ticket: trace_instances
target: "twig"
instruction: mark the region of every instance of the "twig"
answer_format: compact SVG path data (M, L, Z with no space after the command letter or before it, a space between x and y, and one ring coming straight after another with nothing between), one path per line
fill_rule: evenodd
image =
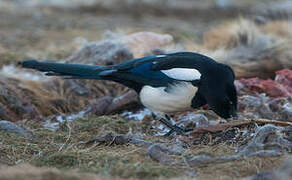
M279 150L284 149L290 151L292 151L292 143L289 141L283 138L281 132L285 130L285 128L272 125L265 125L257 130L253 138L250 143L238 152L242 155L244 155L248 156L256 151L262 150L271 149L279 151Z
M247 119L243 120L237 120L229 122L223 124L211 125L204 127L193 128L195 129L189 133L192 135L203 133L205 133L210 132L208 133L213 133L221 131L225 131L226 129L234 127L247 125L255 123L262 124L273 124L279 126L292 126L292 122L279 121L275 120L261 119L252 120L254 119Z
M60 152L68 142L70 140L71 136L71 132L72 130L69 124L67 122L66 125L67 126L69 130L68 134L68 138L66 140L64 144L61 144L63 145L59 148L58 152Z
M255 123L269 124L273 124L279 126L292 126L292 122L280 121L274 120L262 119L258 119L253 121L257 122Z

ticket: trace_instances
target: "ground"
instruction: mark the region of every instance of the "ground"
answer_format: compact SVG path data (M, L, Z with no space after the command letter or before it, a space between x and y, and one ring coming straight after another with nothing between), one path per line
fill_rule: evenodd
M131 120L119 114L99 116L88 115L78 118L71 122L66 121L60 124L60 128L55 131L43 126L44 122L30 117L19 120L15 123L30 132L31 136L26 137L10 132L0 130L0 176L10 180L21 177L31 179L40 176L46 177L49 173L52 179L80 179L84 177L91 179L106 179L110 178L119 179L182 179L235 179L247 177L265 171L271 171L279 167L290 154L274 157L251 157L229 162L205 164L201 166L191 167L187 165L181 166L158 162L148 156L146 148L127 143L121 145L113 144L96 144L84 145L85 142L98 136L102 136L109 132L120 134L136 134L139 139L164 144L175 141L175 137L158 137L153 134L150 120L146 121ZM104 33L108 31L124 34L141 31L149 31L173 35L174 42L181 45L183 49L190 50L196 49L196 45L203 41L203 34L217 26L233 20L237 20L241 17L248 17L248 8L252 6L253 1L234 1L237 8L227 7L218 10L212 6L213 1L209 1L212 5L200 1L199 12L174 8L168 11L161 7L153 8L153 4L148 5L151 10L145 10L143 6L131 11L123 6L122 10L111 8L100 8L96 6L73 8L56 7L24 8L14 7L0 8L0 66L15 64L20 60L32 58L61 61L72 55L75 51L82 47L83 41L98 41L103 39ZM235 155L237 146L223 141L219 143L201 143L195 144L189 143L185 155L170 155L176 162L185 161L192 155L198 155L205 154L214 157L224 155Z
M165 179L182 177L186 178L207 179L231 179L245 177L267 170L277 169L286 157L257 157L247 158L237 161L222 163L215 163L199 166L194 168L186 166L180 166L168 164L162 164L151 159L146 152L146 148L141 147L130 144L118 145L100 144L102 145L92 144L87 146L83 144L85 142L107 132L114 132L122 134L128 133L131 129L132 133L143 131L147 128L133 120L124 119L119 116L104 116L102 117L90 116L67 123L62 124L60 129L54 132L43 127L39 122L31 121L23 121L18 124L29 129L33 132L33 137L25 138L13 133L1 133L1 163L11 166L18 164L27 163L39 167L54 167L63 171L74 170L85 173L93 173L101 175L128 179L129 178L147 179L154 178ZM221 143L216 145L192 145L188 148L185 156L171 155L177 160L184 159L191 155L207 154L212 156L229 155L235 154L235 147L225 143ZM169 142L169 138L158 137L145 134L141 139L163 144ZM5 170L6 166L2 165L3 170L0 174L5 175ZM32 174L39 173L40 169L35 169ZM13 180L13 175L9 177Z

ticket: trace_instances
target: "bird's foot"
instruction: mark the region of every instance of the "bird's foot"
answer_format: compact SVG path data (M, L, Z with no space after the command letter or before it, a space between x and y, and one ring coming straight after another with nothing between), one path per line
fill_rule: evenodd
M175 124L173 123L175 122L171 122L171 118L170 117L166 115L165 117L167 118L162 118L158 119L161 123L163 123L166 127L170 129L167 133L162 136L169 136L173 133L176 132L176 134L187 136L187 134L186 133L194 129L190 128L184 128L180 127ZM156 116L153 114L152 114L155 119L157 119L157 116Z
M180 127L175 124L175 125L170 126L172 127L166 126L170 129L166 134L162 135L166 137L169 136L174 133L178 134L179 135L188 136L186 133L193 130L192 128L184 128Z

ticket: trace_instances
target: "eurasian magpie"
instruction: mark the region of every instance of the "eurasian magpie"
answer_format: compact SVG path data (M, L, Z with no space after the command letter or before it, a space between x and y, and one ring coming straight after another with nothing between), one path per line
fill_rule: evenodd
M70 64L47 62L40 62L36 60L26 60L19 63L22 67L34 69L44 72L49 76L64 76L65 78L107 80L115 81L135 90L139 95L140 100L143 105L151 110L155 115L154 117L170 128L171 132L175 131L181 135L187 130L177 126L167 114L197 108L207 104L216 114L225 119L237 116L237 96L236 89L234 85L235 75L231 67L227 65L219 63L209 57L197 53L187 52L179 52L177 53L165 54L161 55L144 57L127 61L120 64L109 66L84 65L80 64Z

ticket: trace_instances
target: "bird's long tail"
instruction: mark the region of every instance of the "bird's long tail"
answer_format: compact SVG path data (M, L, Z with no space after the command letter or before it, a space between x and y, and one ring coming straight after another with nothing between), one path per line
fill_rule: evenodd
M34 69L39 71L46 72L45 75L52 76L64 76L65 78L74 79L104 79L99 74L103 71L110 70L111 68L112 67L96 66L92 65L74 64L57 63L51 62L42 62L35 60L26 60L18 63L24 68Z

